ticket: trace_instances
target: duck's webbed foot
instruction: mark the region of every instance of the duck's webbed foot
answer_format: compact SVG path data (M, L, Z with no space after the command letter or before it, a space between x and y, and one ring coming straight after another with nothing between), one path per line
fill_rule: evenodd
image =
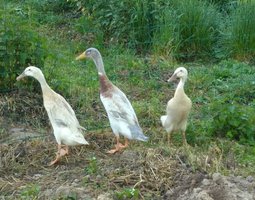
M128 145L129 143L127 138L125 138L125 142L124 146L121 142L120 145L121 150L122 149L128 147Z
M58 151L57 151L55 160L54 160L51 162L50 162L49 166L51 166L55 164L61 160L59 159L63 156L68 155L69 151L68 146L65 145L64 148L63 147L62 149L60 144L58 144Z
M122 150L122 149L127 147L128 145L128 139L125 139L125 143L123 146L123 144L119 142L119 137L120 136L116 137L117 143L118 144L116 144L114 149L108 151L108 152L106 153L113 154L117 152Z

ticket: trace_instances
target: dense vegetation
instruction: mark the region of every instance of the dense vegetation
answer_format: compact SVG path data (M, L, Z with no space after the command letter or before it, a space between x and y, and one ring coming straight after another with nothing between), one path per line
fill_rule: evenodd
M186 91L193 101L193 109L187 133L188 143L194 146L209 148L214 142L222 144L222 154L233 148L239 160L248 166L254 166L255 161L254 156L255 125L255 69L253 64L255 53L255 3L251 1L239 1L159 0L108 0L99 1L71 0L67 1L59 0L48 0L44 1L34 0L17 1L13 0L3 2L0 8L1 17L0 51L1 63L0 61L1 92L16 86L15 77L29 64L33 64L43 69L46 78L53 89L65 96L75 109L80 122L90 130L108 126L108 122L104 115L98 113L105 113L98 97L98 82L95 68L92 62L81 63L74 60L76 55L91 46L97 47L102 53L109 78L125 92L132 102L142 126L151 138L151 145L162 139L162 135L154 134L160 126L159 118L165 111L165 105L174 92L164 81L180 62L188 68L190 75L186 86ZM175 135L175 141L179 141L181 136ZM26 87L25 84L19 83L20 86ZM232 140L239 142L233 145Z
M1 90L9 90L14 87L14 84L17 72L21 70L25 66L29 64L43 66L46 55L46 51L45 42L43 38L38 35L36 31L33 30L33 21L27 19L26 13L23 13L23 11L18 9L19 8L13 9L6 8L0 10L0 18L1 22L0 27L1 32L0 39L0 80Z

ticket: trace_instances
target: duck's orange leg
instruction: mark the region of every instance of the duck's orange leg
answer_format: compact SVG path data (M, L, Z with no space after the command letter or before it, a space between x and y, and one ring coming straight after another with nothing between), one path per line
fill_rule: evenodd
M58 144L58 151L57 151L55 160L54 160L48 165L51 166L55 164L61 160L59 159L63 156L68 154L69 152L68 146L65 146L65 148L61 148L61 144Z
M128 144L126 146L126 141L124 146L123 144L119 142L119 136L116 136L116 138L117 144L116 144L114 149L108 151L107 153L112 154L113 154L119 151L127 146Z
M120 142L120 149L122 149L128 147L129 142L127 138L125 138L125 144L123 146Z

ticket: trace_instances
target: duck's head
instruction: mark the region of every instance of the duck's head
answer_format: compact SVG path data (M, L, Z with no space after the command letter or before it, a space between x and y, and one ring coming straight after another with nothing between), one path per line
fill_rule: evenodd
M77 57L76 56L76 60L79 60L87 58L92 58L93 60L97 60L100 56L101 58L101 55L99 51L95 48L88 48L88 49Z
M41 76L42 76L42 73L40 69L34 66L30 66L28 67L24 70L22 74L21 74L15 79L18 81L22 79L27 76L29 76L33 77L37 79Z
M77 57L76 56L76 60L79 60L87 58L91 58L94 62L98 71L98 74L101 75L105 75L104 65L103 62L100 52L95 48L88 48L87 50Z
M187 72L186 68L182 67L180 67L176 69L174 73L168 80L168 82L173 81L177 79L182 79L186 80L188 75L188 70Z

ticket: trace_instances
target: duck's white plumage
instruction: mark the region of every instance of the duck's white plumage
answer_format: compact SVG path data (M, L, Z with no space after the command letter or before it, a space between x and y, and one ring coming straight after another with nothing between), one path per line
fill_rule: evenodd
M144 141L148 141L148 137L144 135L142 130L139 124L134 110L131 104L125 94L109 80L105 72L102 57L100 53L97 49L93 48L88 48L84 53L77 57L77 59L81 59L87 57L93 59L98 71L99 78L100 84L100 98L104 106L108 116L113 133L116 135L117 141L116 149L110 151L109 153L114 153L122 148L127 147L128 143L127 139L132 139ZM123 135L126 139L125 145L119 144L119 135Z
M161 116L161 121L162 125L170 135L173 131L176 131L181 130L183 134L183 142L186 143L185 133L186 129L188 116L190 112L192 105L192 103L189 97L185 94L184 89L184 85L187 78L188 74L187 70L183 67L178 67L168 81L171 81L177 78L181 79L180 80L177 87L173 98L169 100L167 104L166 113L166 115Z
M21 75L16 78L19 80L26 76L31 76L38 80L41 86L43 95L43 102L51 123L54 131L54 135L59 146L63 144L70 146L78 145L83 144L88 144L88 143L83 136L82 131L84 128L80 125L72 108L62 96L52 90L47 83L42 72L39 68L32 66L28 66ZM53 164L59 160L60 156Z
M52 92L47 92L47 93L43 95L44 105L45 108L47 112L54 131L54 135L58 144L64 144L72 146L82 144L88 144L88 143L85 139L82 134L82 130L85 130L85 128L81 127L78 121L72 108L71 107L62 96L56 93L52 90L50 91Z

